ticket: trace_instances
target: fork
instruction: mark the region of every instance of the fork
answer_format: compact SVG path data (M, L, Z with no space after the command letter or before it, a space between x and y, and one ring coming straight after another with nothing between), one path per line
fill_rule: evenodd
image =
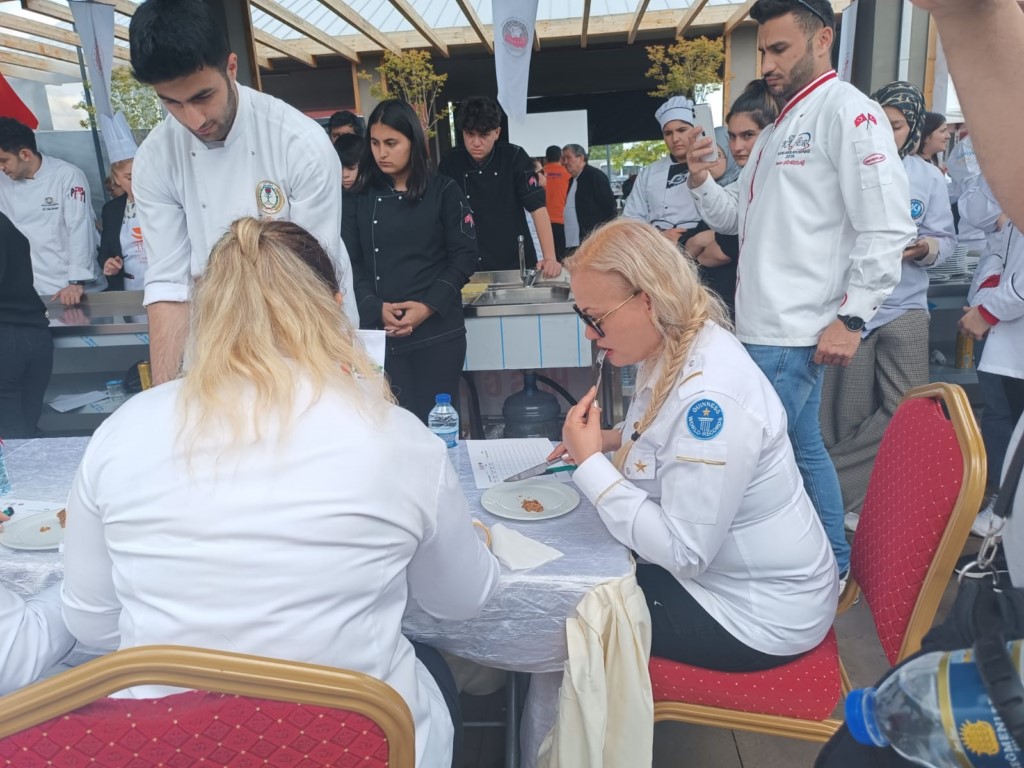
M600 349L593 364L594 372L594 376L595 398L599 389L601 381L603 369L603 365L607 354L607 349Z

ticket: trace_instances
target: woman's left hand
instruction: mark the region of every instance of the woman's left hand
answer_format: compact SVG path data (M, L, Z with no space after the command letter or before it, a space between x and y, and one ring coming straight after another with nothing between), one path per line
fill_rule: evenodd
M402 313L397 323L396 336L408 336L427 319L434 314L434 310L421 302L407 301L392 303L392 309Z
M585 396L569 410L563 428L563 442L575 465L579 465L592 455L602 452L601 410L596 401L597 392L596 387L592 387Z

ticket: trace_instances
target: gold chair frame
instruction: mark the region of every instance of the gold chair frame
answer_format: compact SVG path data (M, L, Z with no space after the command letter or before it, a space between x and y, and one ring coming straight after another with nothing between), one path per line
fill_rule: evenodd
M0 698L0 739L73 711L118 691L137 685L163 685L279 701L308 704L346 710L366 716L380 726L388 742L390 767L413 768L415 755L414 723L408 706L398 693L385 683L362 673L310 664L228 652L168 645L159 645L126 649L112 653Z
M939 399L945 406L958 442L963 460L963 479L958 497L915 604L899 653L897 663L920 649L921 640L930 628L956 562L961 553L984 494L987 465L983 442L968 399L963 389L955 384L933 383L907 391L901 403L922 398ZM826 742L843 723L834 717L818 721L738 711L681 702L654 702L654 722L675 721L795 738L815 742ZM856 602L861 589L851 578L840 598L837 613L842 613ZM853 687L840 658L841 689L843 697Z

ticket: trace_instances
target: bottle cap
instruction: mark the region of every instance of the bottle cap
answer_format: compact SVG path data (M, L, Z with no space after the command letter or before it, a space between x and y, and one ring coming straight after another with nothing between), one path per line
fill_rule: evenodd
M106 386L108 387L113 386L119 386L123 384L123 380L111 380L106 382Z
M437 394L435 398L435 404L451 404L451 394Z
M879 729L875 713L875 706L876 688L850 690L845 702L846 722L850 733L857 742L871 746L883 747L888 746L889 742Z

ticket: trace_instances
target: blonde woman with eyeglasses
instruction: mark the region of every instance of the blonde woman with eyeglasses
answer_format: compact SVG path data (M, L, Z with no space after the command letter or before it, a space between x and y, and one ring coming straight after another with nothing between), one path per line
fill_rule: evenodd
M804 487L787 433L785 410L770 384L730 332L722 303L701 285L691 261L679 258L675 246L646 223L621 218L596 230L566 263L586 333L616 366L639 364L636 392L622 427L602 432L594 388L567 414L562 443L551 456L566 452L578 466L573 480L594 504L613 537L640 555L637 576L653 618L652 654L701 667L725 671L754 671L781 665L820 644L832 623L838 598L838 573L829 542Z

